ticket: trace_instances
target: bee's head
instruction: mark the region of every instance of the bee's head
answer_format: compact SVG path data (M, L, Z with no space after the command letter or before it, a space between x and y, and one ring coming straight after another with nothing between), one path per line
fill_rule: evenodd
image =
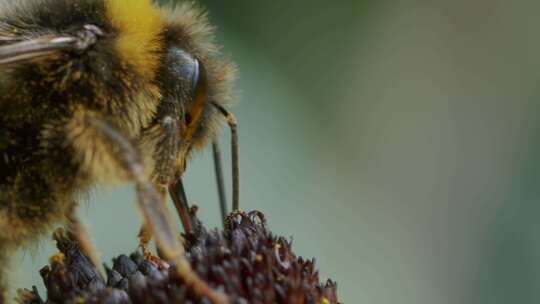
M159 78L163 100L158 115L157 120L163 119L167 116L176 120L183 141L192 143L199 141L199 137L205 137L201 132L206 132L207 121L212 112L211 105L213 101L209 93L208 73L202 61L184 50L176 46L169 46L166 52Z
M161 67L158 74L158 80L161 90L162 102L158 110L157 119L162 119L164 115L170 115L172 108L177 119L181 135L181 145L196 149L204 147L209 139L215 137L220 123L223 119L219 112L219 106L225 105L229 99L234 71L233 65L222 58L217 47L213 42L213 29L209 25L205 14L191 5L182 5L166 13L166 27L163 38L165 47Z

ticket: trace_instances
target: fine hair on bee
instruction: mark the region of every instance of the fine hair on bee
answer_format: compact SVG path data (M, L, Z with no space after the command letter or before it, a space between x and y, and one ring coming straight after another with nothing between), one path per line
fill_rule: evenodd
M233 187L232 196L233 211L239 209L239 178L237 121L228 110L235 68L233 64L224 58L213 38L214 30L209 24L205 12L191 1L160 7L151 0L0 0L0 267L4 269L11 252L43 235L58 223L67 223L84 246L85 234L74 213L78 197L97 183L129 182L136 186L137 202L143 221L140 238L143 251L151 258L146 248L148 242L153 235L161 255L175 266L178 273L194 291L216 303L228 302L224 295L210 288L191 268L185 257L179 234L165 204L168 191L180 216L185 230L189 233L192 223L181 177L192 153L212 144L219 198L223 218L227 212L220 151L217 137L223 123L230 125ZM5 272L0 272L0 289L5 292L7 278Z

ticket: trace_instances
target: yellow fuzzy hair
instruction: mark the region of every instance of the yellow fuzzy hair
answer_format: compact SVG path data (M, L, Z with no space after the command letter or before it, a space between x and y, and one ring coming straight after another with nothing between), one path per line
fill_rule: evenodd
M119 36L115 47L122 60L131 65L144 77L153 78L158 68L160 53L162 49L162 34L164 23L159 9L152 4L152 0L106 0L108 16L112 22L113 26L119 31Z

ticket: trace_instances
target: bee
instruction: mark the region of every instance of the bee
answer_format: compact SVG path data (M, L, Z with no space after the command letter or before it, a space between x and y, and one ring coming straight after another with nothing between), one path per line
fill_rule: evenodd
M193 151L202 150L212 141L222 214L227 212L219 148L216 138L221 126L226 122L232 130L233 209L238 209L238 147L236 118L228 111L235 66L221 55L219 46L213 41L214 29L209 25L205 11L190 2L160 8L150 0L30 0L18 1L0 0L0 266L6 263L9 253L43 235L55 225L73 218L73 210L79 197L97 183L126 182L134 184L143 221L142 246L153 235L161 254L176 265L177 272L199 292L217 303L225 302L224 297L206 286L190 268L185 258L182 245L165 204L167 192L171 195L186 230L192 226L181 177ZM0 274L0 280L5 286L6 274Z

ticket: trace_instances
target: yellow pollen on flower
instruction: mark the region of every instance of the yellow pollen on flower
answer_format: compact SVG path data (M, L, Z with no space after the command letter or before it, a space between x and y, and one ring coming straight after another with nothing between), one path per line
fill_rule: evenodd
M61 264L63 263L65 259L65 255L63 253L59 252L50 257L49 260L50 264Z

